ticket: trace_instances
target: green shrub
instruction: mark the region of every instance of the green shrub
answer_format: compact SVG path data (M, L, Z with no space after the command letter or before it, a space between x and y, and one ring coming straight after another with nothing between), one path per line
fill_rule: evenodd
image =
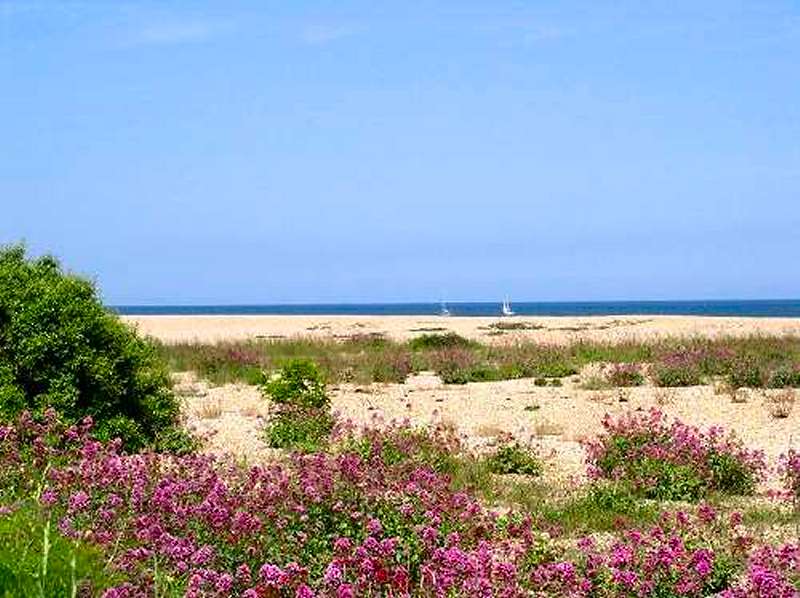
M769 378L768 385L771 388L796 388L800 387L800 368L783 367L772 372Z
M602 422L606 432L595 440L585 442L590 477L615 480L629 484L636 495L649 499L695 501L712 492L734 495L747 495L752 493L767 467L761 452L747 449L735 435L714 427L705 431L675 420L670 424L662 413L652 409L649 413L629 412L617 418L606 415Z
M288 405L308 409L326 409L329 405L329 400L325 391L325 383L323 377L315 363L306 359L294 359L287 362L280 371L267 379L262 388L264 392L274 402L281 405Z
M652 376L656 385L660 387L682 387L693 386L701 384L701 376L699 370L695 367L683 365L674 366L666 364L658 363L652 369Z
M104 439L121 437L127 448L133 450L154 442L158 435L175 426L178 414L178 404L171 391L168 373L150 344L141 339L127 326L103 307L92 284L84 279L64 272L54 258L27 259L23 245L0 249L0 417L10 418L25 408L39 414L51 406L67 421L76 421L88 415L94 419L97 436Z
M521 446L518 442L500 447L496 452L487 459L489 469L492 473L501 474L520 474L536 476L541 474L541 465L539 459L531 449Z
M553 358L547 357L533 360L524 364L525 373L527 377L561 378L573 375L577 373L575 366L568 361L558 358Z
M304 359L294 359L286 363L279 371L268 378L261 389L274 403L270 422L266 429L267 441L270 447L298 450L305 452L317 451L324 445L334 425L334 421L329 412L330 400L326 393L324 378L314 362Z
M302 452L315 452L323 450L334 424L334 419L329 413L317 410L292 410L290 411L281 411L273 415L266 432L267 438L267 443L270 447L296 450Z

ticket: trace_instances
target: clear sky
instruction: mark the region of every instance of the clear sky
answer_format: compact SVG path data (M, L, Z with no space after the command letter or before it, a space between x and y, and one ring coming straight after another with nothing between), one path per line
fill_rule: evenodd
M97 279L109 303L247 303L474 300L560 300L800 297L800 5L795 1L580 2L434 1L426 2L274 1L0 2L0 243L25 239L34 253L53 251L72 268Z

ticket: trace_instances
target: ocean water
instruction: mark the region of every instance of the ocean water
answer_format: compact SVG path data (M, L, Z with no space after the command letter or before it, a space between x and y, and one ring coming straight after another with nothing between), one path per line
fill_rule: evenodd
M800 317L800 300L719 300L715 301L618 301L588 302L520 302L511 305L517 315L534 316L644 315L754 316L759 317ZM439 315L442 306L438 303L322 304L262 305L182 305L110 306L112 310L124 315ZM501 302L455 302L446 304L453 316L500 316Z

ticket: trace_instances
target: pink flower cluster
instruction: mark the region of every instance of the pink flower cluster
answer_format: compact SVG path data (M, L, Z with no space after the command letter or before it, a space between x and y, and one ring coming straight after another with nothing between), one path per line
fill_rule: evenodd
M591 537L578 541L579 553L575 559L550 562L535 568L532 573L532 584L540 595L577 597L592 596L672 596L700 597L711 595L729 586L736 571L731 565L734 559L742 557L749 543L747 537L734 534L732 538L728 534L728 522L719 521L716 514L709 506L701 506L694 518L681 511L673 515L663 514L660 524L648 530L628 530L609 546L599 547ZM724 540L717 548L714 541Z
M646 413L628 412L616 418L607 414L603 420L604 433L584 444L587 455L588 473L593 479L603 478L628 480L638 489L653 489L662 481L656 478L668 466L684 467L707 490L730 490L723 486L732 476L721 476L720 463L735 471L738 478L731 481L740 486L732 490L750 490L764 475L766 464L762 451L748 450L736 436L718 427L701 430L677 420L668 423L665 415L655 408ZM644 467L648 462L658 467Z
M780 547L763 546L754 551L748 562L746 575L743 581L735 587L723 592L721 598L796 598L800 593L800 544L787 544Z
M789 498L796 501L800 501L800 452L792 449L788 453L782 456L778 467L784 478L784 487Z
M124 573L127 582L107 592L107 597L134 597L152 591L153 567L185 581L187 596L333 596L340 597L369 595L408 596L423 584L425 596L472 595L475 588L490 588L507 596L519 595L515 563L526 552L531 522L516 527L514 535L467 493L451 491L449 478L414 458L413 451L433 449L423 436L397 429L391 433L393 458L386 462L387 443L367 443L361 450L291 456L286 463L249 468L205 455L166 456L149 453L128 455L119 453L119 443L99 443L88 436L89 425L64 431L55 421L37 425L28 418L18 427L3 428L0 432L0 480L4 489L23 480L45 481L39 500L55 517L60 533L107 549L112 567Z
M24 415L14 426L0 427L0 518L13 510L17 502L35 496L57 523L59 533L100 547L125 581L105 592L105 598L135 598L152 595L155 569L177 581L187 597L304 598L493 596L508 598L536 595L564 597L678 595L693 597L723 592L724 598L784 598L798 594L798 546L752 548L752 540L739 532L741 519L723 520L705 504L694 514L665 515L659 525L643 530L626 530L607 545L586 537L575 550L547 542L529 519L512 513L502 518L485 509L472 494L454 491L446 474L446 455L458 449L457 440L447 428L427 434L399 425L359 432L340 429L335 451L291 457L284 463L252 468L202 455L174 457L151 454L122 455L118 443L99 443L88 436L92 422L64 429L51 414L41 424Z

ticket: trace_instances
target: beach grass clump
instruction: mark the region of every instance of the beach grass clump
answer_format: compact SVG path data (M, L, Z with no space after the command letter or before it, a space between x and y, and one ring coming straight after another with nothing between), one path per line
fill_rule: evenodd
M538 504L529 505L529 509L539 520L542 526L548 528L556 535L617 531L650 525L657 521L660 510L657 504L650 501L645 501L634 495L628 483L617 481L604 481L591 484L562 500L539 500Z
M0 596L12 597L37 596L96 596L116 584L122 576L106 570L104 555L98 547L89 545L79 539L68 538L59 533L56 520L35 500L28 498L0 513Z
M315 363L309 360L297 359L290 361L265 381L262 387L262 393L272 401L272 412L266 430L267 441L270 447L312 452L318 450L326 441L334 425L334 420L330 413L330 400L326 393L325 381Z
M427 363L437 373L445 384L465 384L469 382L483 382L501 379L500 369L482 359L478 352L462 347L452 347L444 349L438 349L429 353Z
M382 352L378 353L372 354L372 359L370 372L371 382L384 383L403 383L410 374L415 371L413 354L399 347L391 347Z
M28 258L24 246L18 245L0 249L0 417L9 419L26 409L40 415L50 407L68 421L75 422L89 415L95 421L94 434L103 439L122 438L126 448L132 450L148 445L164 448L191 448L192 442L177 429L178 403L171 390L168 370L158 358L152 346L104 308L92 283L64 270L53 257Z
M737 358L730 365L726 377L728 384L733 388L761 388L765 386L768 379L768 375L761 363L753 357L745 355Z
M762 452L748 450L735 435L716 427L701 430L676 420L670 423L660 411L654 409L647 413L629 412L617 418L607 415L603 420L604 434L585 444L590 477L623 481L630 484L636 494L647 499L697 501L712 492L734 495L747 495L752 493L766 468Z

